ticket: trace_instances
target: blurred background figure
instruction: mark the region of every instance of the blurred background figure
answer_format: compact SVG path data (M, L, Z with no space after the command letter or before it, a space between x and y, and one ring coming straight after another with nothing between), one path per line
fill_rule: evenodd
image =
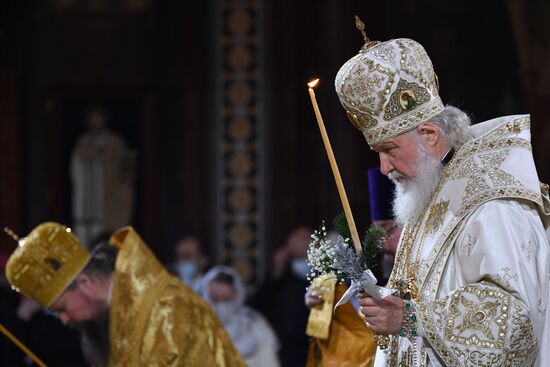
M265 318L258 312L244 304L246 296L246 290L239 275L234 269L224 266L215 266L205 275L202 282L202 295L209 302L233 341L237 349L250 367L275 367L280 365L277 354L279 343L274 331Z
M392 205L394 194L394 186L393 182L381 173L379 167L373 167L368 170L368 188L369 192L371 221L385 230L386 234L379 257L379 268L374 270L379 285L385 285L389 279L393 266L396 251L402 228L396 227L392 209Z
M88 244L96 235L105 230L113 230L131 223L134 197L135 153L128 149L124 139L108 128L108 115L102 106L95 106L90 108L86 116L86 124L89 129L79 137L72 154L70 170L73 190L72 199L72 216L74 230L84 244Z
M176 243L175 248L176 261L171 270L177 275L180 280L196 292L200 294L201 280L208 263L208 257L203 252L200 239L194 236L187 236L182 238Z
M393 268L396 253L399 240L402 232L402 228L398 226L393 226L387 230L387 234L382 245L381 253L382 259L380 265L381 269L380 270L379 284L383 285L387 284Z
M282 365L286 367L295 366L303 367L306 362L309 340L305 332L309 311L303 302L304 292L309 284L307 277L309 270L306 259L310 238L312 232L310 228L302 226L293 230L288 237L285 244L277 250L274 256L271 274L260 287L257 293L252 305L266 316L275 329L281 343L281 349L279 354Z

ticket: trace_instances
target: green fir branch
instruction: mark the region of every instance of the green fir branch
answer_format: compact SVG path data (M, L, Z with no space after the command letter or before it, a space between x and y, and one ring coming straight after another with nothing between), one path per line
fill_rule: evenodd
M386 234L385 230L376 224L372 224L367 230L363 239L361 246L360 263L363 268L367 269L373 268L376 264L376 258L379 253L381 249L383 239Z
M334 218L333 223L335 229L342 238L349 240L347 241L351 242L351 234L345 214L343 212L339 214Z
M359 256L360 265L365 269L376 266L376 258L381 249L382 241L386 233L384 229L377 225L373 224L367 229L361 245L361 253ZM348 240L349 246L355 251L351 238L351 234L345 214L342 212L334 218L333 223L335 229L339 235Z

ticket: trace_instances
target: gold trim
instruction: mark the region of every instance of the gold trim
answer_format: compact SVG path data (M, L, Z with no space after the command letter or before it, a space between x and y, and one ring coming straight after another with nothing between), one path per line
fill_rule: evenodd
M19 247L12 253L6 265L6 277L14 289L35 300L46 308L50 306L58 299L80 273L89 261L91 255L80 243L77 237L72 234L68 228L61 224L52 222L44 222L31 231L28 236L19 240Z
M444 110L444 106L439 96L435 98L425 104L419 106L408 113L398 117L394 120L384 125L374 129L363 131L363 133L368 143L371 147L377 144L407 132L413 129L422 123L427 121Z
M426 241L433 241L433 246L427 258L423 261L427 266L421 268L416 275L416 285L420 287L420 293L417 299L417 306L419 310L423 309L422 304L426 301L431 302L435 300L441 276L458 234L457 228L463 219L480 205L494 199L506 198L513 199L525 199L541 206L542 200L540 191L529 187L517 177L512 186L502 186L497 182L491 182L495 186L482 191L462 202L458 202L459 206L451 209L454 214L446 217L438 227L443 229L431 234L426 233L431 227L422 222L423 226L417 229L420 233L413 236L417 238L424 233ZM522 117L498 126L484 135L469 142L458 151L446 167L439 185L431 201L431 205L449 199L438 194L443 186L448 184L450 180L458 180L455 176L458 167L462 167L474 156L480 159L487 157L489 152L505 151L507 155L514 151L531 151L531 146L528 140L517 137L511 137L510 134L516 134L518 126L522 129L528 129L530 124L528 117ZM394 269L390 279L390 287L395 287L398 281L406 278L407 261L412 261L407 251L409 241L412 234L406 227L400 240ZM434 326L431 321L424 315L419 313L419 320L427 338L449 366L457 366L461 365L439 340L440 336L430 329ZM521 358L521 356L511 353L508 358ZM391 355L398 355L392 343ZM426 218L426 210L421 218ZM399 347L397 342L395 348Z
M333 309L336 287L336 278L331 274L324 274L314 279L310 287L310 290L319 292L323 300L322 304L311 309L308 320L306 330L307 335L315 338L324 339L328 338L333 315Z

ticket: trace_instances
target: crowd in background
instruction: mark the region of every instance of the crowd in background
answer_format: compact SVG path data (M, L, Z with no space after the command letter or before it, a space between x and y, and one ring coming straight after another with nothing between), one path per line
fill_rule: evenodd
M238 272L231 267L218 265L210 267L204 244L196 236L185 236L176 242L174 248L174 261L166 265L168 269L185 284L202 297L210 304L241 354L249 366L305 366L310 341L305 331L311 305L306 305L304 298L309 283L308 278L307 250L312 230L304 225L290 231L285 243L276 250L272 259L271 269L265 280L253 294L248 293ZM11 331L50 366L86 366L81 354L78 331L64 327L54 314L42 309L39 304L14 292L5 279L4 268L8 254L1 254L0 259L0 322ZM2 335L0 339L0 365L7 367L18 366L34 366L33 361ZM381 268L380 276L387 272L387 257L392 258L393 249L384 248L380 258ZM95 245L104 242L109 238L106 233L96 238Z
M310 228L300 227L290 233L285 244L278 249L274 257L272 270L255 294L248 293L237 271L227 266L210 266L204 245L197 237L187 236L176 242L174 249L174 262L167 264L167 268L184 283L209 302L239 351L249 366L304 366L308 347L308 337L304 335L309 311L304 303L304 294L308 285L306 256L311 232ZM4 269L8 254L2 254L0 258L0 323L6 327L48 365L57 366L86 366L81 352L78 332L62 325L55 315L41 308L39 304L14 292L5 278ZM0 365L7 367L18 366L34 366L34 362L5 337L0 334ZM107 235L102 234L93 242L97 244L106 241Z

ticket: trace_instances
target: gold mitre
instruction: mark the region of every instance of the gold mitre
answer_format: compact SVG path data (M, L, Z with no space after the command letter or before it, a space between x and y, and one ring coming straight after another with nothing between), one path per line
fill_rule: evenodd
M80 243L76 236L72 234L70 229L58 223L47 222L39 225L26 237L18 240L19 246L11 255L6 265L6 276L13 289L37 301L44 307L49 307L63 292L72 282L85 266L90 258L90 254Z
M431 61L423 47L416 41L409 39L394 39L384 42L372 42L365 36L363 23L357 18L357 26L364 36L365 44L358 54L346 62L338 72L335 81L336 92L350 120L355 127L362 131L369 145L372 146L413 129L442 111L444 106L438 94L438 80Z

